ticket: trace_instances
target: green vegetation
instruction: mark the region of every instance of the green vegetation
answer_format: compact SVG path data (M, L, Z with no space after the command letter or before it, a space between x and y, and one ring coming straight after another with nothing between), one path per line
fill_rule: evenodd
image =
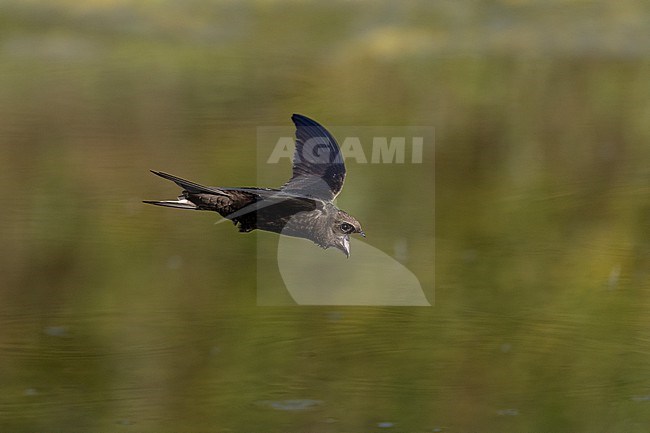
M650 31L646 2L519 1L475 2L368 2L6 1L0 8L0 237L3 247L0 257L0 431L65 431L358 432L378 430L378 422L394 423L387 431L572 431L644 432L650 424ZM256 307L256 234L240 235L229 224L213 225L216 216L146 207L140 200L173 197L177 190L150 175L147 169L161 169L208 184L249 185L256 182L257 126L288 126L292 112L302 112L330 126L434 126L436 154L424 154L428 171L392 166L389 173L370 165L355 165L338 204L362 220L370 244L392 255L396 239L406 239L409 251L407 266L420 277L432 302L434 223L420 205L434 196L431 187L435 167L435 307L427 308ZM267 402L304 400L305 410L279 410ZM290 166L279 164L278 184L288 176Z

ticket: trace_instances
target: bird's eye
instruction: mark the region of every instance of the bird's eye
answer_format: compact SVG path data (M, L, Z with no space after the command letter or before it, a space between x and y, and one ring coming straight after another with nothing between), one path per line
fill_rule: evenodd
M343 223L340 225L340 229L345 233L351 233L354 231L354 227L351 224L347 223Z

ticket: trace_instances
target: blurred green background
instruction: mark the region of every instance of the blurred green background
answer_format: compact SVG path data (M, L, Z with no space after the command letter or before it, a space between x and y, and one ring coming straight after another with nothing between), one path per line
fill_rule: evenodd
M435 2L303 1L4 1L0 5L0 368L0 430L8 432L60 431L207 432L503 431L646 432L650 419L650 8L645 1L443 1ZM288 124L292 112L304 113L328 125L434 126L436 131L435 177L435 307L427 308L256 307L256 234L241 235L227 225L213 225L216 216L146 207L140 200L172 198L178 190L147 172L157 168L210 184L249 185L256 177L256 127ZM338 202L362 221L370 244L389 253L402 227L421 227L420 242L409 243L412 267L434 266L426 251L434 236L434 223L418 212L418 200L434 193L427 186L435 164L427 159L430 169L389 177L361 166ZM397 206L386 205L399 190Z

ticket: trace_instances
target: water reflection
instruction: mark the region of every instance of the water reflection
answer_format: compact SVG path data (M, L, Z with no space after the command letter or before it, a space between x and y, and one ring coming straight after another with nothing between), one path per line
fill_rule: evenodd
M480 7L446 2L408 6L382 2L371 10L365 4L251 3L242 6L160 2L133 7L111 2L43 4L10 1L3 10L0 86L0 203L0 382L0 431L269 431L598 431L643 432L650 423L650 301L649 104L645 11L636 1L622 3L623 12L609 15L607 7L567 15L539 2ZM394 257L432 286L435 259L436 306L429 308L351 307L257 307L256 258L277 256L277 241L266 255L259 234L239 234L206 213L156 212L139 202L162 193L147 171L157 167L196 178L242 185L255 178L256 127L283 123L295 111L341 125L434 125L437 151L423 160L432 170L412 171L407 165L391 167L390 176L371 164L355 166L340 204L362 217L370 246ZM421 212L423 201L431 199L435 164L435 222ZM267 283L284 291L275 261ZM435 237L435 256L428 250Z
M294 399L290 400L270 401L262 401L256 402L260 405L265 407L269 407L276 410L287 411L299 411L311 409L315 407L323 404L323 401L318 400L304 399Z

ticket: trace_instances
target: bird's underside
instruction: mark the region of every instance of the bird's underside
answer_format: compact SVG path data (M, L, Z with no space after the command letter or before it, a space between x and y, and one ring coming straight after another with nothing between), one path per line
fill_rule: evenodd
M205 193L193 194L187 191L183 191L183 197L195 206L197 210L204 210L215 211L225 218L232 220L241 232L247 232L257 229L280 233L295 230L297 225L308 225L307 222L300 223L302 213L315 211L325 205L315 200L296 196L289 196L276 189L245 188L250 191L243 191L239 189L229 189L225 188L220 190L223 194L215 194Z
M174 182L183 189L182 195L176 201L144 201L147 203L167 207L172 207L193 210L213 211L230 220L237 226L240 232L249 232L256 229L310 239L319 244L317 237L311 235L318 233L317 223L323 218L328 219L335 206L317 199L284 192L280 189L243 187L239 188L217 187L206 187L163 172L152 171L154 174Z

